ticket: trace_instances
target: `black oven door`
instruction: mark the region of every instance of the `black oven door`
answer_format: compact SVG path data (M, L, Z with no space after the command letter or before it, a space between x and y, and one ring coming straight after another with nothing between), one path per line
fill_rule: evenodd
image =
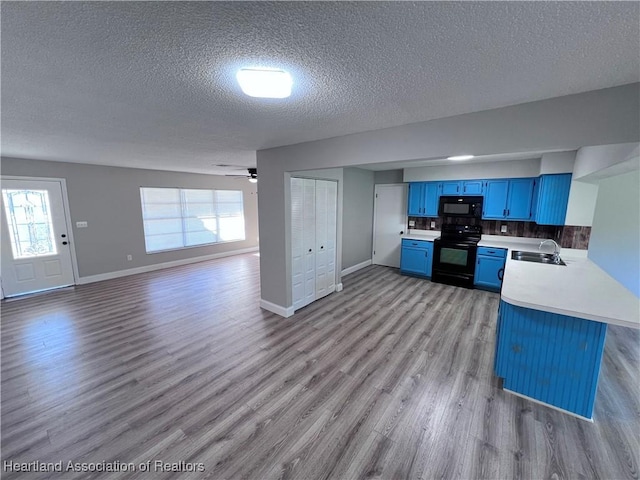
M436 240L434 243L434 251L432 281L462 286L472 288L476 261L477 245L473 244Z

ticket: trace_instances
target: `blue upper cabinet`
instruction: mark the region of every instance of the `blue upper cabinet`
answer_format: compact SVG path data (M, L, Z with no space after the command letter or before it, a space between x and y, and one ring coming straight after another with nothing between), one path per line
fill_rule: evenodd
M483 219L504 219L506 216L506 208L509 186L509 180L490 180L486 182L483 209Z
M424 182L413 182L409 184L408 207L408 216L423 216L426 214L423 212L424 206Z
M425 217L438 217L438 210L439 190L440 182L413 182L409 184L408 213L409 216Z
M441 186L441 195L457 195L461 193L461 181L444 181L440 182Z
M485 185L484 195L483 216L484 219L502 219L528 221L531 220L532 212L532 203L534 187L534 178L519 178L512 179L488 180Z
M484 182L483 180L467 180L462 182L462 195L482 195L484 192L483 188Z
M483 195L483 188L484 180L462 180L460 181L447 181L439 182L441 186L441 195Z
M509 191L507 205L507 211L506 218L512 220L517 220L528 221L532 219L532 204L534 185L534 178L522 178L520 179L511 179L509 182Z
M566 215L572 175L568 173L566 174L555 174L541 175L538 182L534 206L534 218L535 222L541 225L564 225Z
M427 217L438 217L438 207L440 192L440 182L428 182L424 184L425 213Z

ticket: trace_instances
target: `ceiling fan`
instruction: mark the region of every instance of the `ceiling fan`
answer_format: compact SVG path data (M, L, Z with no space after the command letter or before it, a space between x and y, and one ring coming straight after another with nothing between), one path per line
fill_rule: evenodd
M246 178L252 183L257 183L258 178L257 177L257 168L246 168L247 174L225 174L225 176L233 177L238 178ZM215 165L218 167L230 167L230 165ZM243 170L237 167L233 169L239 170Z

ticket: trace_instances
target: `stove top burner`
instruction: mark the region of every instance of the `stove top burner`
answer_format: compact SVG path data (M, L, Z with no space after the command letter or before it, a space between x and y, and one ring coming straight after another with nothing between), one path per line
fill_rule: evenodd
M443 224L441 230L441 236L438 240L445 241L454 241L458 243L464 242L465 243L477 243L480 241L482 233L482 227L478 225Z

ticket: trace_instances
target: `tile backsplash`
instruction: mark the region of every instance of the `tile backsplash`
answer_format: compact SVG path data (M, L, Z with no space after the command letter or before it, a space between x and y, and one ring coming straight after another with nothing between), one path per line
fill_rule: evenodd
M482 225L483 234L537 238L551 238L557 241L562 248L588 249L591 226L554 226L538 225L533 222L490 220L485 220L462 218L445 218L444 223ZM415 221L415 226L409 228L420 230L440 230L444 218L436 217L409 217L409 221ZM502 225L507 227L507 233L500 232ZM435 222L435 227L431 228L431 222Z

